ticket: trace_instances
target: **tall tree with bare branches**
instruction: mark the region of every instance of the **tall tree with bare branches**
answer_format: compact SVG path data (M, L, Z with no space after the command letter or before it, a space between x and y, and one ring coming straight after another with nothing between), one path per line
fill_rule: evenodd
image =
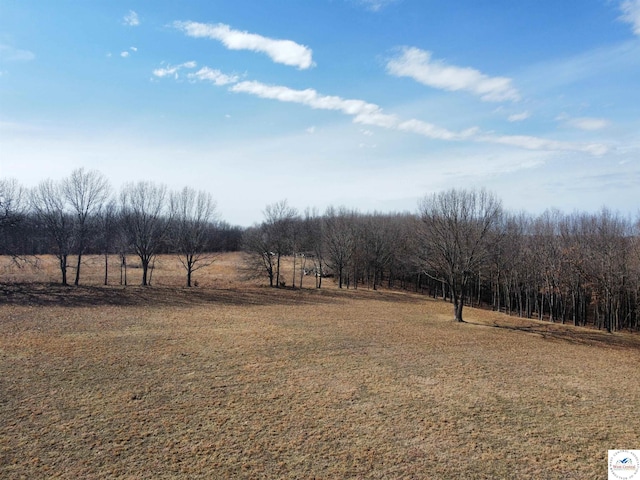
M61 281L63 285L67 285L68 257L72 249L75 218L70 212L62 184L49 179L40 183L31 193L31 205L38 219L44 226L53 247L55 256L58 260L61 273Z
M165 238L169 224L170 216L167 201L167 186L144 182L130 183L124 186L121 192L122 217L123 227L129 243L140 259L142 268L142 285L150 285L149 267L159 252Z
M486 241L489 233L500 217L502 211L501 202L492 194L484 190L453 190L427 196L420 202L420 212L422 219L423 259L426 268L425 272L438 280L444 281L448 285L454 305L454 319L462 323L464 299L470 280L479 270L487 256L488 246Z
M81 168L73 171L69 177L62 181L62 191L73 212L75 219L74 245L77 256L77 261L74 285L79 285L81 266L81 260L87 246L91 227L90 222L94 220L110 193L110 185L105 176L96 170L88 171Z
M172 245L187 275L186 282L187 287L192 287L192 276L195 271L212 264L215 258L211 252L205 252L208 244L208 237L211 232L212 223L216 218L216 205L210 193L202 191L196 191L188 186L184 189L171 195L171 204L173 220L171 225L170 234Z

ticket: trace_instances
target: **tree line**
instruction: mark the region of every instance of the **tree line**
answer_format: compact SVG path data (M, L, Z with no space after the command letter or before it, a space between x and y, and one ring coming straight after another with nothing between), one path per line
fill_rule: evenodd
M45 180L32 189L26 189L13 179L0 179L0 254L9 255L16 259L42 254L53 254L57 258L62 284L69 284L68 271L74 271L73 284L80 285L83 254L91 253L104 255L104 284L108 282L109 255L120 255L121 265L121 283L127 284L127 254L134 254L139 258L142 269L142 285L150 285L153 268L157 255L164 253L175 253L185 270L186 284L191 287L193 272L210 264L214 259L212 252L239 249L243 230L219 220L215 202L209 193L186 187L179 191L169 191L166 186L147 182L127 183L115 194L106 177L99 172L77 169L61 181Z
M211 194L187 188L172 193L164 186L148 182L126 183L116 195L100 172L80 169L58 182L47 180L29 191L12 180L0 180L0 253L14 256L53 253L59 261L62 284L68 282L67 269L76 272L72 283L79 284L83 254L96 253L105 255L105 284L109 255L118 254L124 263L131 252L140 258L143 285L150 284L154 261L159 253L176 253L184 267L187 285L191 285L193 272L211 263L213 251L244 249L247 275L264 277L271 287L321 287L328 277L340 288L392 288L410 290L450 300L456 320L463 321L463 306L482 306L509 314L583 326L590 325L609 331L640 328L640 244L638 240L638 222L604 208L596 213L563 213L554 209L539 215L506 211L497 196L484 190L451 190L423 197L415 213L363 213L343 207L329 207L322 213L310 208L301 213L285 200L265 206L262 221L248 228L232 227L219 219ZM284 256L294 271L282 268Z
M553 209L537 216L505 211L497 196L483 190L454 190L424 196L416 213L362 213L344 208L330 207L323 213L308 209L301 213L284 201L268 205L264 211L264 221L244 231L244 248L250 254L248 267L255 275L263 275L272 287L302 287L305 277L311 275L317 288L321 288L323 278L331 277L339 288L395 288L415 291L452 301L456 321L463 321L463 305L480 306L518 316L584 326L591 325L610 331L640 328L640 245L637 222L603 208L597 213L562 213ZM288 279L283 276L280 262L285 255L293 260L293 274Z

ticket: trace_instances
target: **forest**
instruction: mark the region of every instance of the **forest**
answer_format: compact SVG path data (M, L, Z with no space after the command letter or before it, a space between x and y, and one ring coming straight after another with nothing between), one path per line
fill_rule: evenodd
M153 182L127 183L116 193L101 172L78 169L60 181L46 180L30 190L12 179L0 179L0 254L12 257L18 266L40 255L53 254L59 262L61 284L82 284L82 255L93 254L105 255L105 285L109 256L118 254L124 263L132 253L140 259L143 285L151 285L153 265L160 254L177 254L185 270L185 285L192 286L196 271L214 262L213 252L243 250L247 261L243 267L247 277L262 277L274 288L322 288L324 281L334 281L339 288L397 289L417 292L451 301L455 320L463 322L463 306L487 308L522 317L598 328L609 332L640 329L640 243L638 239L639 221L604 208L595 213L549 210L537 215L506 210L497 196L484 190L452 190L424 195L414 212L392 213L364 213L343 207L328 207L323 213L311 208L301 212L284 200L265 206L262 221L247 228L229 225L220 218L212 194L187 187L176 192ZM282 274L281 261L293 262L293 274Z

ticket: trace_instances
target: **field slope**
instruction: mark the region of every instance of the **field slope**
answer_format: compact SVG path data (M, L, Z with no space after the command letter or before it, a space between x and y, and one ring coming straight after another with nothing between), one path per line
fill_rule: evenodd
M387 292L322 290L290 291L251 286L230 288L120 287L63 288L44 284L7 285L0 306L0 477L5 478L541 478L606 478L608 448L640 448L640 431L638 371L640 350L637 338L623 333L613 335L521 320L472 309L466 310L467 324L452 323L450 305L420 296Z

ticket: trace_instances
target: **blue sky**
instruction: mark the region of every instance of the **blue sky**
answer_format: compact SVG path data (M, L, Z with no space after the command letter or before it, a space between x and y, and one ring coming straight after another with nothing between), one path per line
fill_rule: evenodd
M130 1L0 0L0 174L32 187L45 178L64 178L75 168L99 169L117 188L126 181L151 180L177 189L187 185L212 192L223 220L245 226L261 220L265 205L284 199L299 209L342 205L364 211L416 211L418 198L444 189L484 187L497 193L509 210L536 213L553 207L566 211L595 211L603 206L636 216L640 203L640 0L510 0L445 2L424 0Z

